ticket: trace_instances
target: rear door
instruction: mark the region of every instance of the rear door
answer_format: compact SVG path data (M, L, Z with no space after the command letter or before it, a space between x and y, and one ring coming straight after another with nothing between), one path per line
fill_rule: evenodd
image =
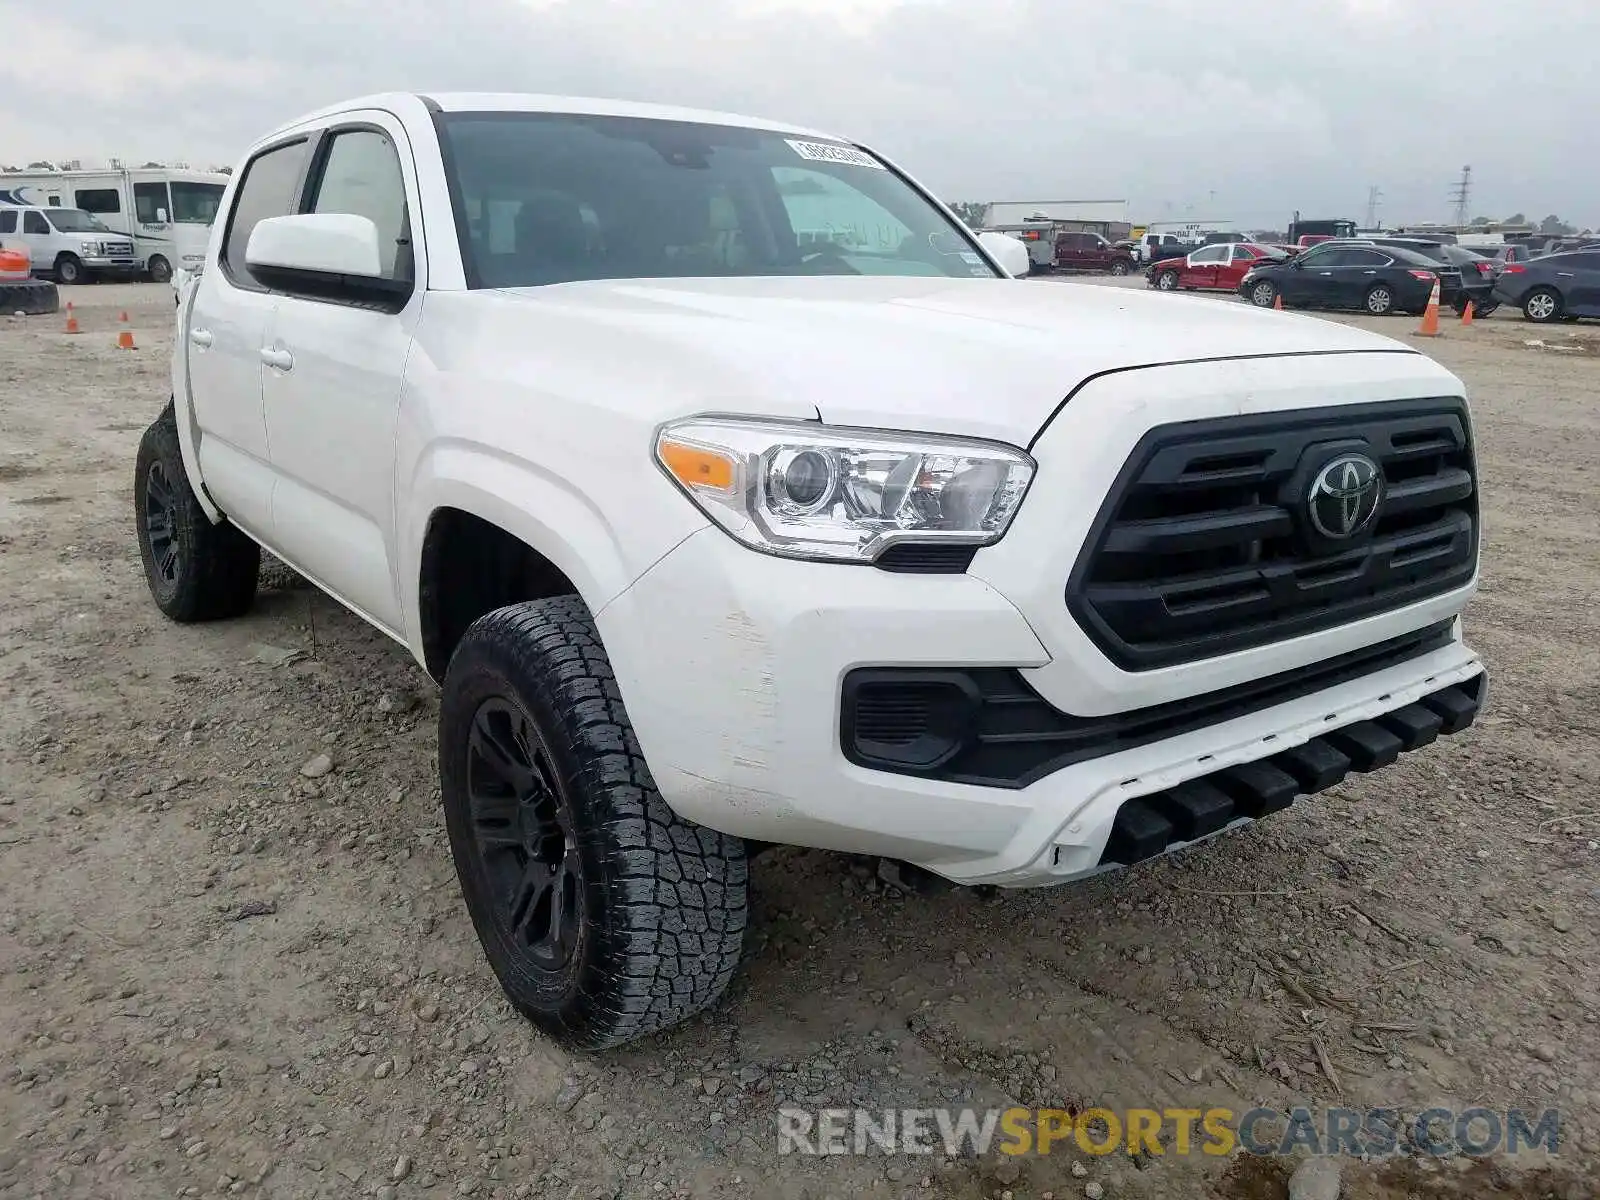
M1566 309L1569 314L1593 317L1600 316L1600 252L1586 251L1565 256L1568 261L1561 269L1568 274L1565 278L1558 278L1558 283L1566 295Z
M188 368L194 415L200 429L199 456L205 484L223 510L241 526L270 544L272 479L262 401L263 367L261 355L278 298L250 273L244 257L249 237L259 220L295 212L309 158L310 140L302 134L259 151L244 167L230 208L219 263L202 273L187 314Z

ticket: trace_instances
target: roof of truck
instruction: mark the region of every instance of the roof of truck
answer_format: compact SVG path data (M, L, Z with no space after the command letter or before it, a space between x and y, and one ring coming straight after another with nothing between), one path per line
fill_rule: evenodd
M493 111L563 113L687 122L759 129L780 133L845 141L837 135L780 122L717 111L609 99L524 93L421 92L375 94L353 98L303 115L274 132L279 134L305 123L359 109L382 109L394 111L404 102L420 103L449 112L486 112Z

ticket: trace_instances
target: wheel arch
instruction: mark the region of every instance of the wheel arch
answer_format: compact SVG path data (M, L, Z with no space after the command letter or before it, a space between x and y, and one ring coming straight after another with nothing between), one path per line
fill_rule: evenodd
M435 679L441 678L460 635L476 616L511 603L575 593L595 614L633 581L621 548L602 514L570 486L486 448L452 444L430 451L401 516L404 617L414 655Z

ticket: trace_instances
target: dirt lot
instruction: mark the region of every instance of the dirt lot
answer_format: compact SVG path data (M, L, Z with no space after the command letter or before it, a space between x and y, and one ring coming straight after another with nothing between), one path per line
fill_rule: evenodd
M1536 332L1508 313L1425 345L1474 390L1487 502L1485 581L1468 629L1494 674L1490 709L1472 731L1217 843L1074 889L909 898L880 885L869 861L783 850L757 861L746 967L724 1004L684 1029L600 1058L568 1057L537 1037L503 1004L461 907L437 806L433 687L403 651L279 569L245 621L187 630L164 622L147 598L130 521L130 476L138 433L166 401L172 298L164 287L106 287L71 290L85 333L67 338L57 317L0 321L0 1172L0 1196L958 1197L1283 1197L1285 1169L1271 1162L1113 1156L778 1158L778 1104L1232 1106L1350 1103L1420 1111L1432 1105L1563 1110L1561 1155L1520 1165L1345 1164L1345 1196L1592 1196L1600 1159L1600 329ZM113 348L125 305L140 348ZM326 751L336 769L312 781L299 768ZM1404 336L1412 320L1362 322Z

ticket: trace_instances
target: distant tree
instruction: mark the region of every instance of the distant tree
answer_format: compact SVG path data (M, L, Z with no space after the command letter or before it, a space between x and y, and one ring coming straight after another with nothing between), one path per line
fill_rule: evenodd
M1480 216L1472 219L1470 223L1474 226L1486 226L1492 223L1492 219L1484 216Z
M32 170L57 170L55 164L51 162L41 160L28 163L27 169Z
M141 165L141 169L157 169L164 168L166 164L156 161L147 161Z
M1576 231L1573 227L1564 222L1556 214L1550 214L1540 224L1540 232L1546 234L1560 236L1568 235Z
M980 202L950 202L949 207L966 223L972 227L977 227L982 224L987 205Z
M214 168L214 172L226 175L231 175L233 172L233 167L227 165Z
M1519 211L1506 219L1506 224L1519 225L1523 225L1528 223L1526 215Z

